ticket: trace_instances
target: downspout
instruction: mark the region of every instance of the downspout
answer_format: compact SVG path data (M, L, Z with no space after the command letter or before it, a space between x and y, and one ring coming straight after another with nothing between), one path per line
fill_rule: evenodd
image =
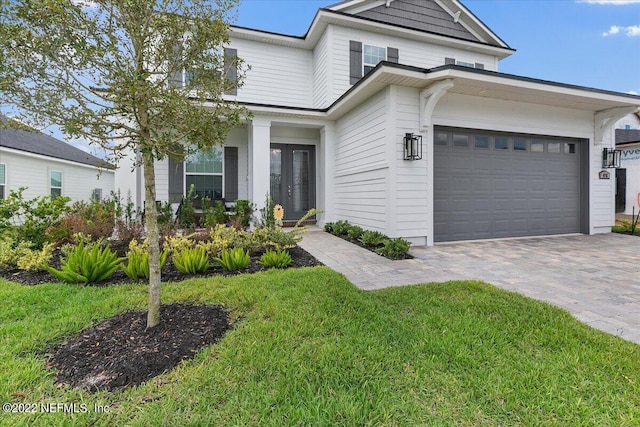
M433 123L432 116L438 102L454 84L453 79L447 79L435 83L420 92L419 100L420 104L419 121L420 119L420 131L425 142L426 146L426 153L425 157L427 162L426 170L427 176L427 213L428 217L427 224L427 235L426 242L427 246L434 246L434 164Z

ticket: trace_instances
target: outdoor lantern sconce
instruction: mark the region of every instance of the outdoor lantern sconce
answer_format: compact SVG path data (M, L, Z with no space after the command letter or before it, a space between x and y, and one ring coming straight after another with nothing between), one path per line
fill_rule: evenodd
M603 161L602 168L620 168L621 152L622 151L608 148L603 148Z
M422 135L415 135L411 133L406 133L404 139L404 160L418 160L422 159Z

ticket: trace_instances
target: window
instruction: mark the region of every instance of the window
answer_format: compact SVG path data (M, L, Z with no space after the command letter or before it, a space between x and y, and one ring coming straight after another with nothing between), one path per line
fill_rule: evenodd
M467 148L469 145L469 136L467 135L454 134L453 137L453 145L454 147L463 148Z
M526 139L518 138L514 138L514 151L526 151L527 149L527 141Z
M378 63L387 59L387 55L386 48L378 47L364 44L363 49L363 76L367 74L375 68Z
M506 137L495 137L494 140L494 148L497 150L508 150L509 148L509 139Z
M560 143L558 142L548 142L547 148L549 153L560 153L561 147Z
M475 145L474 145L476 149L488 149L489 147L489 137L487 136L475 136Z
M209 151L201 151L190 156L185 161L186 184L185 193L186 195L193 184L194 187L194 194L201 198L208 198L212 200L223 199L223 147L216 147Z
M6 165L4 164L0 164L0 200L4 199L5 197L6 176Z
M544 142L540 141L531 141L531 152L537 152L539 153L544 152Z
M62 195L62 185L63 179L62 172L58 171L50 171L50 195L55 198Z
M456 61L456 65L468 67L473 68L475 68L475 63L471 63L463 61Z
M575 154L576 152L576 144L574 143L565 143L564 146L564 152L567 154Z
M444 146L448 145L448 136L446 133L440 132L436 132L435 135L435 145Z

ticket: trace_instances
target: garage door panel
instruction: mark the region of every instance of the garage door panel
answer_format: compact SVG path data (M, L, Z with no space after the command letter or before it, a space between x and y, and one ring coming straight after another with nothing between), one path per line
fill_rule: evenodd
M461 148L436 146L434 164L434 228L436 241L445 241L550 234L572 233L580 231L581 177L579 154L565 154L563 146L574 144L577 153L581 145L573 140L564 145L561 139L541 138L532 138L543 142L544 152L514 151L512 142L509 150ZM463 132L436 129L437 132L451 132L459 135ZM526 138L533 139L526 135L508 137ZM560 141L560 152L552 152L557 149ZM496 135L489 135L490 140Z

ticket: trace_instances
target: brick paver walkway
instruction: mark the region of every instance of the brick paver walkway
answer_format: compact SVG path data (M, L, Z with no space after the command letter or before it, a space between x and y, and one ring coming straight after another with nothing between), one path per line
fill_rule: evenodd
M393 286L466 279L481 280L510 291L514 291L529 297L548 302L567 310L584 323L606 332L640 344L640 238L616 234L607 234L591 236L583 235L446 244L425 248L412 248L411 253L416 258L411 260L391 261L317 229L310 229L300 245L327 266L343 274L358 287L365 290L373 290Z

